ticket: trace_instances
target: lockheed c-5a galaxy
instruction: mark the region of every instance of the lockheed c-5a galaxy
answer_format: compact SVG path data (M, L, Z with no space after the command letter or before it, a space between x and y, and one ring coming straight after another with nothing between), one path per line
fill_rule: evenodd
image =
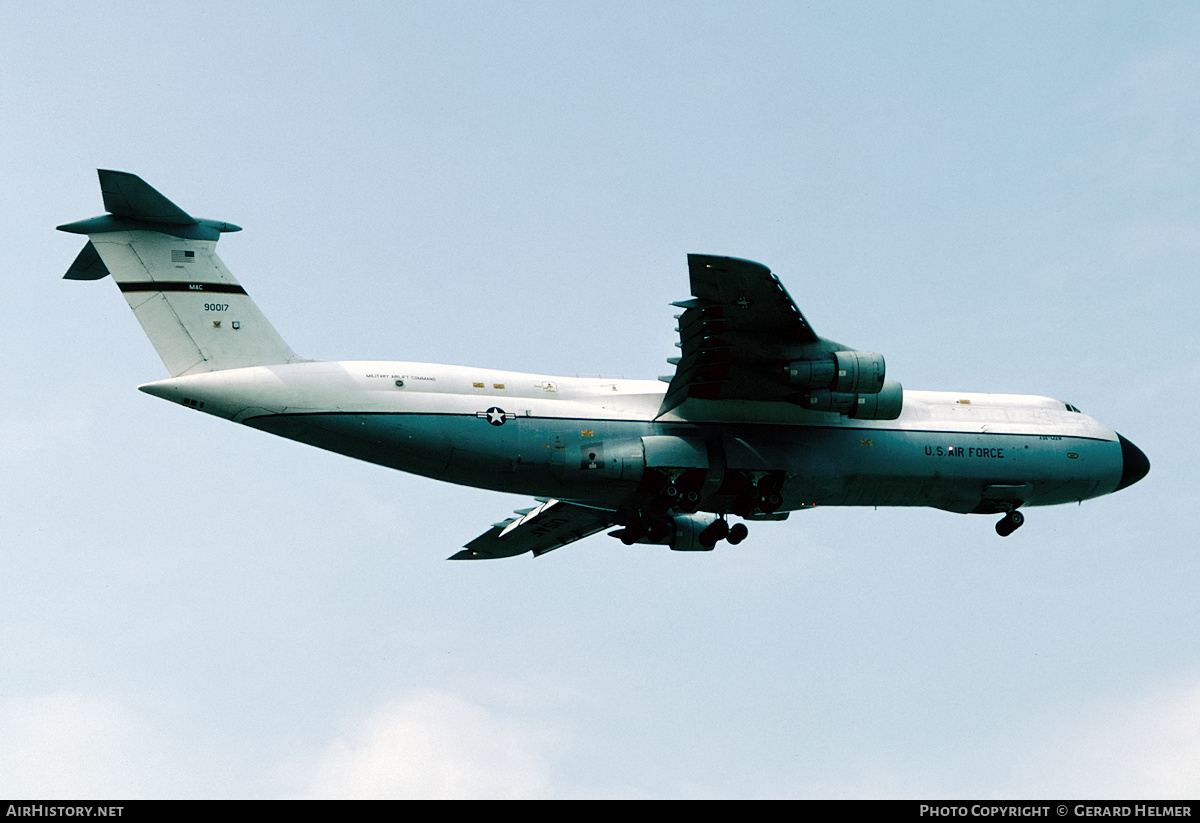
M995 531L1007 536L1024 523L1022 508L1080 501L1123 489L1147 475L1150 462L1133 443L1071 405L1049 397L907 390L886 376L884 358L818 337L776 276L762 264L728 257L688 255L692 298L678 303L679 351L673 375L655 380L584 379L412 362L322 361L296 356L214 252L220 233L240 230L234 224L192 217L134 174L99 171L106 215L58 227L89 238L65 278L90 281L112 275L172 377L143 385L140 390L198 411L384 466L455 483L536 497L537 503L475 537L453 559L539 555L606 529L625 543L663 544L677 550L709 550L722 540L736 545L748 536L746 521L785 520L790 512L815 506L928 506L953 512L1001 515Z

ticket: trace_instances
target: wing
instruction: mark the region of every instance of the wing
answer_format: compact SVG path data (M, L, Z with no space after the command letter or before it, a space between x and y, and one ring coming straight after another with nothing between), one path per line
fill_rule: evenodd
M693 299L673 304L686 309L679 318L681 356L670 361L677 366L660 409L660 416L689 400L785 401L811 410L837 412L853 417L892 419L899 415L903 392L898 383L884 380L884 361L880 355L850 350L815 333L775 274L761 264L735 258L690 254L688 259Z
M514 512L518 515L497 523L487 532L474 539L463 549L449 558L455 560L489 559L510 557L529 552L537 556L598 532L615 524L606 512L590 509L551 499L542 501L539 506Z
M686 309L679 319L681 357L673 359L677 367L665 397L661 412L669 411L689 398L703 399L784 400L798 391L780 379L783 364L802 357L806 351L821 350L821 341L776 276L766 267L755 262L733 258L688 254L693 299L673 304Z

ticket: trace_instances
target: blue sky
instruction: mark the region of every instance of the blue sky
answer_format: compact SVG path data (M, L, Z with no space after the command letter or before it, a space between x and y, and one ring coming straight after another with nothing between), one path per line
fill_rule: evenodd
M1200 656L1194 511L1200 499L1190 415L1200 401L1195 272L1200 243L1200 12L1188 3L659 4L448 3L248 4L55 3L7 8L0 38L0 149L9 162L0 233L8 258L0 430L0 796L303 797L307 796L726 797L1193 797L1200 793ZM659 376L675 351L671 301L686 298L688 251L759 259L778 273L819 334L886 355L890 373L909 387L1048 394L1074 403L1137 442L1154 466L1142 484L1082 506L1030 510L1024 529L1001 541L987 518L918 510L820 509L754 528L746 544L696 556L596 537L535 560L448 564L444 558L525 500L393 473L173 407L134 389L166 374L113 285L59 280L81 243L53 226L101 213L96 167L134 171L191 213L244 226L221 241L221 256L296 351L316 358L438 361L554 374Z

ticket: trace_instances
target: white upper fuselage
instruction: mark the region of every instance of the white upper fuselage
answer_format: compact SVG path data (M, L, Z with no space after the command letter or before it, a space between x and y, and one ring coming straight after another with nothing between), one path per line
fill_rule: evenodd
M904 391L904 409L899 419L886 421L855 420L833 412L812 412L787 403L694 400L659 417L659 409L667 386L658 380L564 377L449 365L395 361L316 361L206 372L142 385L140 390L185 405L237 422L263 415L331 413L474 415L494 406L519 417L673 423L677 422L837 427L862 429L1068 436L1117 441L1116 432L1086 414L1070 411L1062 401L1042 396L966 392Z
M780 478L781 512L816 505L921 505L966 512L993 505L995 496L1015 495L1028 506L1070 502L1112 492L1122 476L1121 450L1115 431L1051 398L1022 395L905 391L903 413L893 421L856 420L833 412L814 412L786 403L690 400L660 415L665 385L660 381L562 377L423 363L376 361L344 361L258 366L189 375L144 385L142 390L186 406L319 447L408 472L482 488L561 499L602 508L619 506L654 465L659 449L689 448L715 479L737 470L752 478L768 472Z

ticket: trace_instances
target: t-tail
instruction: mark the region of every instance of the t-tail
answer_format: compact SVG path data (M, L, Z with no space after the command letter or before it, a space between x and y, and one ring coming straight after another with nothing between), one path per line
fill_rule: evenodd
M238 225L192 217L134 174L116 171L98 170L107 215L58 226L61 231L87 235L89 240L65 275L65 279L96 280L111 274L172 377L241 367L296 362L300 360L278 334L214 252L221 233L241 230Z

